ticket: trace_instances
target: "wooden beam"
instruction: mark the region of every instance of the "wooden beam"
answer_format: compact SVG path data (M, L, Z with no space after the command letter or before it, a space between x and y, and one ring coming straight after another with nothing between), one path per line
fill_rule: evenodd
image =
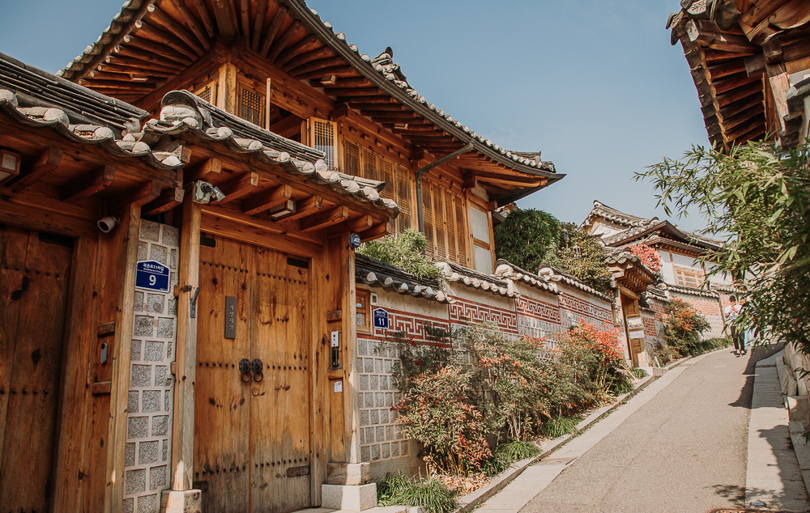
M213 37L216 32L214 25L214 21L211 16L211 14L208 10L204 0L193 0L195 5L197 9L203 24L209 37Z
M145 50L152 51L160 55L168 56L171 58L176 58L176 52L180 53L190 60L196 60L198 56L179 39L148 23L142 21L138 21L134 24L137 31L133 33L137 38L128 37L123 41ZM177 50L175 53L171 49Z
M286 228L271 220L261 220L223 208L208 205L202 207L203 219L202 229L207 232L250 244L266 247L279 251L310 257L315 257L321 254L322 238L313 235L297 232L288 232Z
M220 187L222 191L226 196L219 204L231 202L255 191L259 183L259 173L251 171L234 178Z
M151 14L147 15L149 20L153 19L174 35L178 37L190 48L197 53L198 57L202 57L207 51L201 46L199 41L193 35L183 28L181 24L161 9L154 6L150 7ZM216 0L213 2L216 4Z
M194 415L195 411L194 388L196 373L197 316L192 314L192 302L199 285L200 240L201 222L201 206L193 201L186 201L183 206L182 227L180 233L180 243L178 268L177 305L176 364L172 427L171 476L171 490L191 490L193 482L193 467Z
M286 137L289 131L293 131L293 133L299 133L302 121L302 119L294 115L288 115L288 116L276 122L269 127L269 131Z
M185 190L179 187L174 187L163 191L157 199L143 206L142 213L143 216L154 216L170 210L183 203L184 200Z
M342 205L304 219L301 223L301 231L307 232L339 224L347 219L349 215L349 210L347 206Z
M299 219L310 216L321 210L323 202L323 198L319 196L312 196L304 200L300 200L296 201L296 211L292 214L286 216L281 220L282 224Z
M161 183L151 180L124 193L117 198L109 202L111 209L117 209L121 205L134 205L140 207L154 200L160 196L162 188Z
M22 164L20 175L6 186L16 193L27 188L37 181L43 178L58 168L61 162L62 154L61 150L52 147L48 147L39 154L37 158L29 162Z
M340 65L336 66L332 66L299 75L297 78L301 80L314 79L319 79L325 76L327 77L333 75L340 77L345 76L357 76L358 74L355 69L347 65Z
M219 175L222 168L222 163L220 159L216 158L208 158L199 165L189 170L185 170L185 180L187 183L201 180L210 181L210 179Z
M399 110L362 110L360 114L374 118L376 117L394 120L398 120L407 121L414 120L419 117L417 114L411 111ZM421 137L431 137L433 136L429 133L422 132L418 134ZM443 133L438 133L436 137L443 137Z
M251 39L250 32L250 4L249 0L239 0L239 15L241 19L242 35L248 43ZM264 2L257 2L260 3L266 3Z
M367 98L359 98L360 97L376 97L382 94L380 90L376 87L356 88L334 87L325 87L324 89L327 94L333 95L341 97L358 98L356 101L363 101L361 102L371 101ZM291 70L290 73L295 75L295 70ZM343 103L350 103L351 101L346 101Z
M77 202L94 194L106 188L114 182L116 172L116 168L110 165L105 165L91 174L90 178L71 187L67 188L62 195L61 200L68 203Z
M356 219L348 221L346 227L346 231L355 232L363 232L371 228L375 219L370 215L364 215Z
M393 224L388 222L378 224L370 229L363 232L362 236L362 240L367 242L368 241L374 240L388 235L394 231Z
M267 59L272 62L274 62L276 58L288 45L293 38L303 26L300 21L297 20L292 23L285 33L275 42L267 55Z
M263 30L263 24L267 9L268 2L260 1L257 4L257 9L251 39L251 48L255 51L259 51L259 43Z
M295 70L299 73L303 73L315 70L324 66L313 64L307 64L310 63L327 58L333 58L335 55L331 48L323 46L291 59L285 66L284 69L291 70ZM319 85L315 87L320 87L320 83Z
M280 185L251 197L246 199L243 203L243 212L247 215L253 215L265 211L282 204L286 201L291 198L293 189L288 185Z
M259 50L259 55L266 56L274 39L287 12L287 8L284 6L280 6L272 19L267 31L263 38L263 42L261 47Z
M275 64L280 67L298 55L305 52L318 42L317 36L311 35L292 45L281 53L277 58Z
M213 0L211 1L214 17L215 17L220 36L226 39L230 39L236 36L237 29L236 24L235 17L230 0Z
M205 50L208 51L210 48L210 44L209 37L206 33L204 28L200 24L196 17L192 14L190 10L183 1L178 1L173 3L182 17L184 22L187 23L189 27ZM260 2L261 4L265 2Z

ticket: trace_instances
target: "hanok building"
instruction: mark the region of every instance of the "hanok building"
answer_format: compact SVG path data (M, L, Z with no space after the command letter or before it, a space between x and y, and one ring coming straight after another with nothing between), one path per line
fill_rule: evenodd
M806 142L810 112L810 5L800 0L685 0L681 2L682 9L670 15L667 26L671 31L672 44L681 43L697 90L709 140L722 150L729 151L732 146L766 138L778 139L785 148Z
M685 231L668 221L655 218L642 218L623 213L595 200L594 207L581 226L592 235L600 237L607 249L614 251L624 249L636 244L643 243L655 250L661 258L660 284L657 279L640 290L623 293L622 303L626 309L635 294L642 299L642 304L649 303L648 298L680 298L692 304L700 314L704 315L711 325L711 331L703 336L710 337L723 336L724 319L721 312L722 306L728 303L728 297L733 290L733 281L726 275L709 275L713 267L713 263L697 260L708 251L718 248L722 242ZM651 325L645 327L648 335L656 332ZM630 306L632 312L641 315L636 307ZM658 318L664 312L658 311Z
M512 153L485 139L426 101L409 84L388 50L375 59L360 53L300 0L129 0L102 35L56 77L0 54L0 219L3 241L0 266L0 352L0 504L13 511L255 511L286 512L366 494L339 488L369 481L361 450L360 372L357 367L358 279L374 280L356 267L350 234L368 240L416 227L429 238L428 254L445 261L459 288L515 299L509 279L494 277L492 211L563 178L536 154ZM405 279L396 293L449 304L444 293ZM609 320L604 305L595 313L584 295L567 299L570 310ZM556 327L561 321L548 304L522 303ZM471 301L455 309L457 319L475 317L485 306ZM536 276L534 287L556 306L557 288ZM518 324L513 300L499 315L510 329Z

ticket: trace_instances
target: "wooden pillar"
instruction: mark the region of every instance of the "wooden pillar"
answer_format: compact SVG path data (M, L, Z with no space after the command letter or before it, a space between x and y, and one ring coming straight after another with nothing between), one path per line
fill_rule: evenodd
M116 228L114 243L120 250L117 266L118 281L116 323L111 359L112 365L110 407L110 419L107 438L106 487L103 512L120 511L124 494L124 472L128 411L128 396L130 381L131 344L134 316L134 290L139 239L141 206L129 205L122 210L120 225Z
M344 376L344 402L346 454L346 462L352 464L361 462L360 456L359 415L360 411L358 398L359 384L359 369L357 369L356 297L355 266L355 251L348 246L348 234L344 233L338 240L338 246L341 250L342 278L343 284L342 307L345 314L342 319L342 331L345 337L343 370Z
M85 497L89 494L90 472L87 453L90 428L88 420L92 409L92 398L89 369L91 361L96 359L97 334L95 322L94 296L97 270L98 242L96 237L85 236L76 240L73 253L62 362L62 385L60 393L57 433L57 444L54 468L53 511L81 511Z
M193 480L194 404L194 392L197 333L196 300L199 289L201 208L199 204L187 199L183 204L183 213L179 251L177 316L178 314L172 442L171 475L171 489L177 491L191 490Z

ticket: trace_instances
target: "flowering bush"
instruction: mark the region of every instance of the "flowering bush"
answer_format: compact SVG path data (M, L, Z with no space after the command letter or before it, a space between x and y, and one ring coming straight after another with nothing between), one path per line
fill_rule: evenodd
M688 303L680 299L671 299L665 304L670 313L664 318L664 332L667 345L675 349L682 356L691 355L696 351L700 342L701 334L711 328L708 321L701 315Z
M660 272L662 265L661 258L657 251L642 242L631 246L628 248L631 254L638 256L642 263L647 267L654 272Z
M458 365L446 365L434 373L424 373L414 378L410 389L393 409L399 413L399 422L403 427L405 435L423 444L424 458L430 469L467 475L470 471L480 470L480 463L491 454L485 438L488 431L481 412L474 406L473 390L470 383L471 373L464 371Z

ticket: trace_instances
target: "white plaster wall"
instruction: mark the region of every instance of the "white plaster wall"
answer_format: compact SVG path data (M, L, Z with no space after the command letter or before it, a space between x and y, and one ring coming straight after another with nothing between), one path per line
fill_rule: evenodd
M673 284L676 283L674 270L670 256L668 251L660 251L659 249L658 253L661 258L662 263L662 267L661 272L665 282Z

